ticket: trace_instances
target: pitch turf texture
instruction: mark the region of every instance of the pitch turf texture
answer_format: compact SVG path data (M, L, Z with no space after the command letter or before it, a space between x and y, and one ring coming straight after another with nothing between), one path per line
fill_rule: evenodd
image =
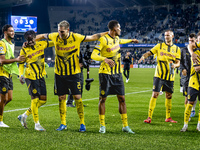
M200 133L196 129L198 118L198 113L189 123L189 127L187 132L181 134L180 130L183 126L184 108L184 98L179 91L179 75L176 75L175 88L172 101L172 111L171 115L174 120L178 121L178 124L168 123L165 122L165 98L164 94L159 96L153 116L152 123L148 124L143 123L143 120L147 118L149 102L152 92L154 69L131 69L129 84L125 83L126 102L128 115L128 122L130 127L135 133L134 135L122 132L122 124L120 115L118 111L118 102L116 96L108 96L106 103L106 134L99 134L98 96L99 98L98 68L91 68L90 77L95 79L89 92L84 89L83 96L83 101L86 106L84 110L85 113L86 133L78 133L79 125L79 119L75 108L67 108L67 123L68 129L63 131L56 131L60 124L60 119L58 105L58 97L53 95L54 77L53 68L47 68L48 78L46 78L47 92L48 92L47 103L39 109L39 117L41 125L46 129L46 132L39 132L34 130L34 125L32 115L27 119L28 125L28 129L23 128L17 118L17 116L25 112L25 110L29 107L31 102L26 85L21 85L16 76L13 77L14 86L13 99L5 108L4 117L4 123L8 124L11 128L0 128L0 149L8 150L9 149L35 149L39 150L50 149L113 149L192 149L199 149L199 141ZM198 103L195 111L198 112ZM86 70L84 70L85 78L86 76Z

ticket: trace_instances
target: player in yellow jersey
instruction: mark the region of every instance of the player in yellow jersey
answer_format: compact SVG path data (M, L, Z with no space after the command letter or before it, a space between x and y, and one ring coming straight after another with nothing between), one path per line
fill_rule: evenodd
M69 94L69 90L70 90L74 98L76 104L77 110L80 120L80 127L79 131L81 132L85 132L86 130L84 119L84 109L82 100L81 95L81 89L80 76L81 70L79 65L79 61L80 47L81 42L88 42L97 40L102 36L108 33L106 32L89 36L86 36L71 32L70 31L70 26L68 22L64 20L65 21L61 21L58 25L58 32L47 34L41 34L37 36L37 39L45 39L43 38L49 39L53 41L55 46L55 51L56 55L55 60L55 80L54 91L55 95L58 95L59 99L59 107L61 122L61 124L57 130L57 131L61 131L67 128L66 121L66 94Z
M27 31L24 35L25 40L26 38L27 43L26 47L22 48L20 52L20 56L23 55L26 57L26 60L20 63L19 66L19 71L20 81L23 85L26 82L28 88L29 94L31 97L31 108L30 108L23 114L18 116L18 118L24 128L27 128L26 118L31 114L33 114L33 117L35 125L35 130L40 131L45 131L45 129L40 125L39 121L38 108L46 103L46 85L44 77L45 74L46 76L45 65L44 50L45 48L54 46L53 42L51 40L50 42L46 41L35 41L36 37L35 31L31 30ZM24 63L26 63L25 76L26 77L23 76L24 72Z
M199 85L200 79L200 64L197 60L200 56L200 50L197 48L200 48L200 42L196 42L198 43L190 43L188 46L188 50L190 51L191 57L192 55L194 56L190 58L192 59L191 64L191 69L189 82L188 89L188 102L185 109L184 116L184 125L182 129L181 128L181 132L183 132L187 131L188 127L188 123L191 112L191 110L198 95L198 99L200 100L200 83ZM196 130L200 131L200 110L199 112L199 116ZM200 104L199 105L200 107Z
M0 39L0 127L9 127L9 126L3 123L3 115L4 107L12 100L13 94L13 88L12 75L13 73L18 75L18 69L16 64L14 63L17 62L24 61L25 59L25 57L24 56L20 56L16 58L14 56L14 45L11 40L14 39L14 34L15 36L14 30L12 25L4 25L2 29L3 34L4 32L4 37L1 41Z
M177 121L172 120L171 115L170 117L172 104L171 100L172 98L172 94L174 91L174 82L175 76L174 69L179 67L180 65L180 60L181 54L180 49L178 46L174 45L172 39L173 41L174 36L173 32L171 30L167 30L166 32L165 30L165 42L161 43L160 43L155 46L149 51L142 56L138 62L139 63L144 60L148 57L152 55L157 55L157 64L154 77L153 87L153 91L149 106L148 118L143 122L147 123L151 123L151 121L153 114L154 109L156 105L156 101L159 95L160 90L162 87L162 91L165 91L165 95L166 97L165 101L166 113L166 117L165 122L168 122L177 123Z
M105 121L105 102L107 98L108 95L117 95L117 96L119 103L119 113L121 114L121 118L123 123L123 126L122 131L134 134L134 132L129 128L127 120L127 112L125 100L124 85L122 76L121 63L121 54L119 53L120 47L119 43L120 44L124 44L132 42L137 43L138 43L138 40L134 39L119 39L119 35L121 34L121 28L119 22L115 20L113 20L108 23L109 34L106 35L100 38L92 53L91 58L97 61L101 61L101 64L99 70L100 95L99 102L99 110L100 128L99 132L101 133L105 133L106 132Z

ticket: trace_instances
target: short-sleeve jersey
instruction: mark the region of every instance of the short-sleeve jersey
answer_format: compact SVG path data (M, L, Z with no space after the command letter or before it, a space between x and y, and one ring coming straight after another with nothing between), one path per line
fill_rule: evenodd
M1 39L0 42L0 55L5 55L7 51L5 41L4 43ZM0 65L0 76L3 76L9 78L9 74L3 67L3 65Z
M103 73L112 75L113 74L117 74L122 73L121 66L121 54L119 53L120 47L119 43L120 44L123 44L131 42L132 40L121 39L117 36L114 38L107 34L99 39L96 46L95 46L94 50L98 50L100 54L100 56L105 57L109 59L111 59L115 62L115 66L111 68L105 61L102 61L99 69L99 73Z
M25 78L27 78L33 80L39 79L43 77L44 77L45 73L46 75L45 68L45 62L44 53L44 49L48 47L49 43L48 41L39 41L33 46L35 47L30 47L22 48L20 52L20 55L24 55L26 58L26 60L22 63L18 64L20 65L24 65L24 63L26 63Z
M199 87L200 87L199 83L200 81L200 73L196 72L195 70L195 66L200 66L200 62L199 64L194 64L191 58L191 70L189 83L189 87L191 87L199 91ZM200 50L198 49L194 49L196 50L193 50L195 54L198 54L196 55L200 56ZM198 43L200 42L196 43L197 48L200 48L200 43Z
M180 60L181 54L180 48L174 44L170 46L163 42L164 43L160 43L153 47L150 51L153 54L157 56L157 64L154 76L168 81L174 81L175 77L175 74L170 74L170 67L169 65L170 61L174 61L172 62L175 63L175 59Z
M85 40L86 36L85 36L75 33L70 32L70 33L67 39L62 39L59 37L59 33L50 33L48 36L48 38L54 42L55 48L55 55L56 53L55 62L55 73L59 75L73 75L81 72L81 70L79 64L80 45L82 41L83 42Z

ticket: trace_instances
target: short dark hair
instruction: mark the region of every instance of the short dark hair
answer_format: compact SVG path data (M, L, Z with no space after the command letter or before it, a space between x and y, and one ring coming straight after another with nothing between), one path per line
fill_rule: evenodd
M197 38L197 37L195 33L191 33L189 36L189 38Z
M27 41L28 40L28 36L31 35L32 35L33 39L34 37L35 39L36 35L35 31L31 30L30 30L26 32L25 31L24 37Z
M9 29L7 28L14 27L12 25L8 24L7 24L2 27L2 31L3 33Z
M108 29L113 30L115 26L116 26L120 23L119 22L115 20L110 20L112 21L109 21L108 25Z

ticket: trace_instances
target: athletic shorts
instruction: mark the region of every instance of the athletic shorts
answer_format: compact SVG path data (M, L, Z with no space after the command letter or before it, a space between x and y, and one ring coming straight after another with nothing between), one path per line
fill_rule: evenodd
M183 96L186 96L187 98L188 90L188 86L183 86Z
M198 95L198 100L200 100L200 91L195 89L191 87L188 87L188 93L187 98L188 96L188 101L195 101Z
M48 95L46 93L46 85L44 77L36 80L32 80L27 78L25 80L28 88L29 94L29 95L34 96L46 95L44 96Z
M12 77L11 78L3 77L5 76L0 76L0 92L1 94L5 94L8 93L9 90L13 90L13 86Z
M111 75L100 73L99 76L100 92L100 96L105 97L107 97L109 95L124 95L125 91L124 93L124 84L122 76L122 74L117 74Z
M80 73L79 74L71 75L67 75L63 76L55 74L54 92L55 95L60 95L58 96L63 95L70 94L69 91L70 90L72 95L81 95L81 88Z
M130 65L124 65L124 70L130 70Z
M161 79L157 77L154 77L153 86L153 91L156 92L160 92L162 86L162 91L166 91L170 93L173 93L174 91L174 81L169 81Z

